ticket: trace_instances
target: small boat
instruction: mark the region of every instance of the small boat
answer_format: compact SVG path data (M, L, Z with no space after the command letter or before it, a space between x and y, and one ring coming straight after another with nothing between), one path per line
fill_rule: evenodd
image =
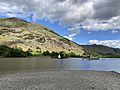
M61 55L59 53L58 58L59 59L61 59Z
M82 57L83 60L99 60L99 57L89 56L85 57Z
M87 59L89 60L99 60L99 57L91 57L89 58Z

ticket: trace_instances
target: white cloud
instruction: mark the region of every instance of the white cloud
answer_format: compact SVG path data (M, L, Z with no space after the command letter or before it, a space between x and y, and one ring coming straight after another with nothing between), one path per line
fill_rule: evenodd
M117 30L112 30L113 35L114 34L118 32Z
M92 44L103 45L116 48L120 48L120 40L102 40L104 41L100 40L102 41L98 40L91 40L90 39L89 44Z
M60 21L60 25L65 26L70 26L71 28L72 31L78 32L81 27L78 25L82 25L82 27L83 29L91 31L105 30L112 29L116 30L120 29L120 0L0 0L0 15L8 16L10 17L14 16L23 17L28 17L32 12L33 14L33 20L46 18L51 21L53 22L56 21ZM68 29L69 31L70 29L70 28ZM21 14L18 14L19 13Z
M91 34L91 32L88 32L88 34Z
M84 22L84 24L83 28L91 31L105 30L111 30L109 29L114 30L120 29L120 16L115 16L117 17L112 17L111 19L107 20L95 20L91 19L90 21L90 19Z
M70 40L76 39L74 37L78 34L71 34L67 36L63 36L66 38Z
M83 27L78 24L76 24L74 25L69 28L68 29L69 33L78 34L80 33L80 29Z

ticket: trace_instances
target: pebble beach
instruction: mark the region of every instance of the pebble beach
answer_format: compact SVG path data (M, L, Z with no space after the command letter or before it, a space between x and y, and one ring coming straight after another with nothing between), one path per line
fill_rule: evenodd
M114 72L96 71L35 71L33 72L25 72L7 73L1 73L0 76L0 90L120 90L120 76L119 74Z

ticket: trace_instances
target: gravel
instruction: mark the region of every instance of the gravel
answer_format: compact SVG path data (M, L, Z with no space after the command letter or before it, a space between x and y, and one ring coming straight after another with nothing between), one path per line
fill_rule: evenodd
M117 73L113 72L95 71L36 71L32 72L24 72L8 73L0 74L0 90L120 90L120 75Z

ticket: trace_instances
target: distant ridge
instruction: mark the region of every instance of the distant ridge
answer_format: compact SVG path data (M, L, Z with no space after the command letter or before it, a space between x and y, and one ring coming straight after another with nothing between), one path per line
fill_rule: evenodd
M115 58L120 57L120 49L116 48L114 48L106 46L93 44L94 45L79 45L84 48L84 51L89 52L93 54L95 54L95 53L103 57L117 57Z

